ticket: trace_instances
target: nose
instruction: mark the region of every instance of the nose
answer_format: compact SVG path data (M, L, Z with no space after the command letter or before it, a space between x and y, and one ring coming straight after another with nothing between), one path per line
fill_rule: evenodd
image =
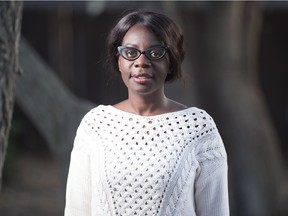
M139 58L135 60L134 65L136 67L141 67L146 68L151 66L151 62L144 54L143 52L139 57Z

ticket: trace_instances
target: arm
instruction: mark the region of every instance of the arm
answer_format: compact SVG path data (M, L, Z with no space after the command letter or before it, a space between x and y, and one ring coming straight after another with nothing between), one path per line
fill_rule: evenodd
M89 152L88 137L83 128L83 125L80 125L77 131L71 156L70 164L67 183L66 190L65 216L91 216L91 184L90 161Z
M225 159L221 157L221 159L212 160L212 161L208 160L201 164L200 172L196 180L195 187L195 200L197 216L228 216L229 214L228 186L227 177L227 163Z
M197 159L199 163L195 184L195 204L197 216L228 216L229 214L228 184L228 172L227 157L223 142L217 130L216 130L205 138L205 142L202 142L203 146L197 155Z

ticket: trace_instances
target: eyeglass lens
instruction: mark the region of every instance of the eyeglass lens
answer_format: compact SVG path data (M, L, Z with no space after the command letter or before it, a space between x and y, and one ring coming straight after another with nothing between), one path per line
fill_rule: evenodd
M161 58L165 55L166 51L166 48L162 46L158 46L160 47L153 47L144 51L141 51L135 48L131 47L118 47L119 54L124 58L131 61L135 60L140 57L141 54L143 53L148 59L153 60L157 60Z

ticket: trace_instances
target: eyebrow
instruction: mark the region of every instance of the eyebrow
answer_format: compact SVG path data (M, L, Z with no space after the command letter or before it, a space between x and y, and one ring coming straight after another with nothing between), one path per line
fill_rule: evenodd
M137 45L133 44L128 44L130 43L126 44L120 45L124 47L129 47L139 49ZM148 47L147 49L148 49L159 46L166 46L160 43L159 44L155 44Z

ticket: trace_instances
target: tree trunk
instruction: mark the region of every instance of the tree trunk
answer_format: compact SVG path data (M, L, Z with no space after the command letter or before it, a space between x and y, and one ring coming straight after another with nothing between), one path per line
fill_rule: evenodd
M18 62L18 47L19 43L21 26L22 10L22 1L1 1L0 4L0 111L0 177L0 186L2 181L2 173L8 141L9 131L10 129L14 103L14 92L16 79L20 73L20 70Z
M201 73L196 74L199 85L198 87L203 106L212 114L219 128L224 140L227 149L229 162L229 172L230 196L232 215L241 215L245 216L256 215L267 216L279 214L279 196L281 164L279 150L279 143L262 94L257 79L257 56L259 35L261 24L261 6L259 2L236 2L214 2L209 5L207 20L207 31L205 37L206 45L205 49L206 57Z
M21 67L23 68L24 72L23 76L17 81L16 96L16 101L21 109L31 121L46 141L52 154L54 155L59 164L63 185L65 186L67 174L69 166L70 155L76 130L84 114L94 106L93 104L77 98L65 87L52 70L38 55L23 38L21 39L19 56Z

